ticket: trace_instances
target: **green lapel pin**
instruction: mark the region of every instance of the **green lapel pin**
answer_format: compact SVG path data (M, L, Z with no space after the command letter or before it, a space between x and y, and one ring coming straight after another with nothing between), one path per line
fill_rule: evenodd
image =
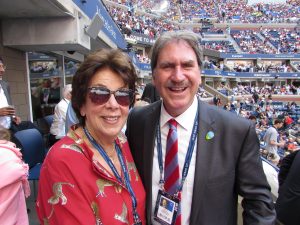
M214 132L213 131L209 131L206 135L205 138L206 140L210 140L214 138Z

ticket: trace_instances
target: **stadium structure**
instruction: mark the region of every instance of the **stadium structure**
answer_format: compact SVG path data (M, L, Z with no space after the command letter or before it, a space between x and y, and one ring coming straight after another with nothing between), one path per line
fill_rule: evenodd
M71 83L76 70L87 54L101 48L118 48L129 54L138 72L138 92L142 92L143 88L152 78L150 63L150 50L157 37L162 33L169 30L193 30L198 36L202 50L201 85L198 93L201 99L211 103L216 95L223 104L232 103L238 100L246 103L256 91L263 102L271 99L275 109L286 110L284 103L300 102L300 0L132 0L128 1L122 0L0 0L0 55L3 59L6 67L3 79L10 83L12 100L21 119L37 122L52 114L55 106L61 100L63 85ZM39 224L34 208L35 198L26 202L30 210L30 225ZM291 115L296 124L300 116L299 105ZM272 187L274 198L278 193L275 184L278 180L269 181L270 176L266 176ZM241 209L239 215L239 224L241 224Z
M60 100L62 86L71 82L73 76L78 66L86 54L100 48L120 48L129 54L137 68L141 87L146 83L151 82L151 72L149 54L151 48L157 36L164 31L183 29L193 30L199 37L199 43L203 49L202 66L202 85L199 89L201 97L207 101L211 101L214 95L219 95L224 103L233 97L238 99L245 95L250 95L254 87L265 90L261 94L272 94L274 100L300 102L299 96L300 76L300 43L299 0L276 1L268 0L241 0L216 1L208 0L190 0L186 1L174 0L151 1L95 0L11 0L0 2L0 55L4 58L7 68L4 79L10 82L13 100L16 105L18 111L24 119L35 120L53 112L54 105Z

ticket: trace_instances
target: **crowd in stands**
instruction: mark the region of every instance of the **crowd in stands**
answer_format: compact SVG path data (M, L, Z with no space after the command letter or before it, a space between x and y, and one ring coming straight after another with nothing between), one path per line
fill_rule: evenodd
M247 0L184 0L186 1L178 0L168 1L168 9L163 11L160 15L163 19L182 22L192 21L196 18L205 18L216 19L221 22L228 22L257 23L270 23L293 22L297 22L299 11L299 0L287 0L287 4L264 4L260 3L249 5ZM157 6L162 2L157 0L143 1L136 1L138 0L126 1L114 0L112 1L127 6L127 9L133 12L139 10L155 15Z
M233 98L237 97L235 96L240 96L244 97L246 95L261 95L264 101L268 99L272 99L272 95L300 95L300 87L296 87L295 85L291 84L286 84L281 86L275 85L270 86L272 85L265 84L264 86L260 87L256 86L252 86L242 83L238 83L237 85L230 88L228 84L220 83L218 87L216 88L218 92L226 96L230 96Z
M230 67L228 68L232 71L239 72L262 72L273 73L277 73L284 72L282 73L289 72L293 72L293 70L290 66L280 62L275 62L269 61L271 62L265 62L254 65L252 62L234 63L232 67Z
M230 68L234 71L239 72L255 72L255 68L253 64L248 62L244 62L246 63L234 63L233 68Z
M300 93L300 87L297 87L292 84L288 84L280 86L276 85L271 86L266 84L262 87L246 85L240 83L233 87L232 86L232 91L234 96L236 96L247 95L256 93L261 95L268 96L272 96L273 94L278 95L299 95ZM219 88L221 89L225 89L224 88L220 86Z
M215 50L221 52L232 53L236 53L235 49L233 47L231 42L229 41L206 41L202 40L201 43L200 43L203 48Z
M290 53L294 54L300 52L300 31L293 30L289 29L272 29L264 28L266 29L252 30L231 30L230 33L232 37L238 45L243 53L258 54L265 54ZM211 41L208 40L200 42L205 48L212 49L222 52L235 53L236 51L230 41ZM214 32L217 34L221 33L217 28L213 31L208 30L208 33Z
M295 30L283 29L262 29L261 34L277 49L278 53L295 53L299 52L300 48L300 32Z
M270 73L275 72L292 72L292 70L290 66L285 64L275 63L269 62L271 63L265 63L265 64L263 63L257 66L256 65L257 72L266 72Z
M125 35L130 36L131 33L136 33L143 34L151 38L155 38L160 34L165 31L174 30L179 30L179 26L164 19L148 15L150 14L142 14L134 13L131 11L122 10L122 8L107 6L108 9L112 17L117 24Z
M271 98L264 99L264 97L259 97L257 94L258 98L257 99L253 98L243 98L237 101L233 99L229 101L223 105L218 103L218 98L219 97L215 96L214 104L239 116L252 120L256 124L256 128L257 134L261 144L261 155L264 157L275 166L279 166L282 159L287 155L295 151L300 150L300 107L294 102L283 104L283 102L273 102ZM283 144L278 148L277 153L280 158L275 158L273 154L269 152L266 148L266 141L267 141L265 137L267 129L273 125L276 120L279 120L283 122L283 127L278 130L279 134L278 141Z
M268 61L255 64L254 63L250 61L240 62L236 62L228 64L224 64L223 60L219 62L209 59L205 59L203 62L203 69L208 69L225 71L240 72L246 72L251 73L256 72L261 73L259 72L268 73L280 73L293 72L297 72L297 68L299 71L299 64L293 64L295 70L289 65L287 65L287 63L279 61Z
M296 69L300 71L300 61L293 61L295 62L291 62L291 63Z
M137 58L139 61L139 62L144 63L148 63L149 65L150 61L150 57L149 59L148 55L136 54Z
M234 39L237 43L243 52L253 54L262 54L266 53L269 54L273 54L277 53L275 48L268 45L268 43L263 41L257 36L256 31L250 30L233 30L235 31L231 31L231 34Z
M221 19L219 15L220 21L232 22L253 23L273 23L290 22L294 22L293 19L298 17L299 11L299 0L291 0L287 1L287 4L262 4L260 3L252 5L248 5L246 0L231 0L227 1L217 0L220 11L225 13L221 14Z
M205 0L169 1L168 10L158 15L151 12L151 9L155 9L156 5L162 2L156 0L146 1L125 1L115 0L114 2L119 3L118 7L107 6L109 12L124 34L129 36L133 33L137 33L145 35L151 38L155 38L164 31L184 29L184 26L179 23L188 20L195 22L194 18L214 18L220 21L234 22L236 21L246 23L257 23L286 22L286 18L297 18L300 11L300 0L290 0L285 4L262 4L248 5L246 0L239 1L237 0ZM256 31L250 30L236 31L229 31L243 53L256 53L265 54L288 53L296 53L300 51L300 36L299 31L284 29L261 29ZM236 52L231 41L202 41L203 47L223 52L232 53ZM204 30L209 33L228 33L228 31L212 27ZM194 27L194 32L201 33L204 31L199 28ZM290 22L298 22L291 19Z
M204 70L205 69L219 70L223 70L224 68L224 66L223 62L219 62L212 60L208 59L204 59L203 62L202 66Z
M201 98L209 98L213 96L208 92L200 85L198 89L198 91L197 96Z

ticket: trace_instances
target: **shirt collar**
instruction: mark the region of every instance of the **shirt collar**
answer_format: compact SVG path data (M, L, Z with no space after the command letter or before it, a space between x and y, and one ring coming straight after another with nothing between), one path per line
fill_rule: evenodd
M68 105L69 103L71 101L66 98L64 98L64 100Z
M194 124L194 120L197 110L198 100L197 102L197 97L195 96L192 104L185 112L175 118L168 114L163 104L161 104L161 114L160 123L161 128L165 126L167 126L167 122L171 119L174 118L181 127L187 130L192 129L192 128ZM191 117L192 119L193 122L191 122Z

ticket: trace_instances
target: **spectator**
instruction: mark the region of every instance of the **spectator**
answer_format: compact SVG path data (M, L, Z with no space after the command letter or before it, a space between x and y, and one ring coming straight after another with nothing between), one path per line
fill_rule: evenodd
M51 125L50 132L50 136L49 140L50 142L50 146L51 146L57 141L63 137L65 136L65 126L67 109L71 99L71 94L72 88L71 84L67 84L63 89L63 97L59 103L55 106L54 112L54 116L53 121Z
M152 83L152 82L148 83L147 83L143 92L141 99L144 101L149 102L147 103L152 103L157 101L160 100L160 96L156 88Z
M300 172L299 174L300 168L300 154L295 154L294 158L290 167L287 175L284 182L281 185L279 189L279 194L278 198L276 202L276 207L277 217L279 221L283 224L290 225L300 225L300 216L299 212L300 204Z
M74 125L79 123L79 121L74 110L72 106L72 104L68 104L68 106L66 114L65 132L66 134L69 131L70 127Z
M144 212L145 208L145 192L140 178L136 170L125 135L120 131L126 122L130 104L132 105L137 75L129 56L117 49L103 49L88 55L72 79L72 105L80 123L70 129L67 135L54 144L48 153L41 170L37 204L37 211L41 224L121 224L145 224Z
M286 129L290 127L294 121L293 120L289 115L290 114L286 113L284 115L284 129Z
M16 133L18 131L32 128L36 128L36 127L32 122L28 121L24 121L22 122L20 117L16 116L15 112L15 108L16 107L12 106L12 102L10 92L10 88L7 82L6 82L2 80L6 67L2 58L0 56L0 125L4 127L5 128L10 130L12 134Z
M259 96L257 93L257 92L254 92L252 96L253 99L255 104L259 103L258 102Z
M244 224L254 223L258 224L271 225L275 223L276 216L270 193L270 188L265 177L259 155L259 145L253 123L216 107L208 105L197 99L196 94L201 81L200 70L200 61L201 53L196 35L188 31L179 31L177 32L166 32L156 40L152 50L151 66L154 82L161 95L162 100L141 108L133 108L128 119L126 133L137 167L140 172L148 194L147 203L147 224L159 224L165 217L157 214L156 207L162 198L166 197L179 203L179 212L176 221L181 223L194 225L203 224L237 224L237 204L238 194L244 196L242 204L244 209L243 216ZM176 158L177 152L180 157Z
M269 157L276 166L279 163L280 157L277 152L279 146L283 148L285 144L285 142L281 140L279 142L278 139L279 138L278 129L279 129L283 126L284 122L280 119L276 119L274 122L274 125L268 128L263 139L265 141L266 145L266 149L268 153L268 159Z
M5 225L13 224L16 225L27 225L29 224L26 205L25 199L30 195L30 189L29 184L27 179L29 166L22 161L22 155L20 149L16 148L15 144L9 141L10 139L10 132L6 129L0 126L0 168L1 172L0 187L0 224Z

